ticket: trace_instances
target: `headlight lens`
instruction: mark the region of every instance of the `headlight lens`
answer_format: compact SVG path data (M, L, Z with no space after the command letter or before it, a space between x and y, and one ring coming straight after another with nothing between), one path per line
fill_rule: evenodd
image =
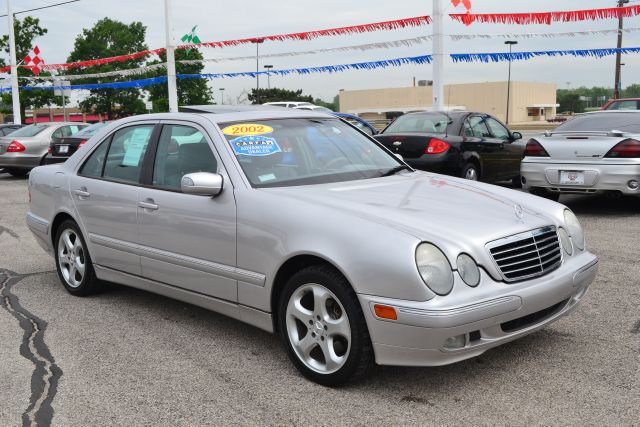
M466 254L460 254L457 259L457 267L459 274L465 283L471 287L475 287L479 284L480 280L480 272L478 267L476 263L473 258Z
M452 269L445 255L434 245L427 243L421 243L416 250L416 262L420 275L427 286L434 292L439 295L447 295L451 290L453 286L454 278Z
M568 229L569 234L573 242L580 250L584 250L585 246L585 238L584 233L580 224L577 218L574 213L567 209L564 211L564 215L565 223Z
M564 228L559 228L558 233L562 246L564 250L568 255L572 255L573 253L573 246L570 238L567 232Z

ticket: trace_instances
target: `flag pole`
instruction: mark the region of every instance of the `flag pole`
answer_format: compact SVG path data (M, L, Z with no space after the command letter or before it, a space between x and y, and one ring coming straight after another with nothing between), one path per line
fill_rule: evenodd
M15 34L14 25L14 17L11 6L10 0L7 0L7 11L9 31L10 62L11 83L12 89L13 118L13 122L17 124L22 124L21 111L20 107L19 92L16 59Z
M175 59L175 51L174 53L175 43L173 33L172 15L171 4L171 0L165 0L165 20L166 42L167 75L169 110L171 112L178 112L178 103L176 78Z
M433 46L432 50L433 54L433 82L432 91L433 95L432 110L436 111L443 110L444 106L444 36L443 32L444 20L443 7L442 0L433 0Z

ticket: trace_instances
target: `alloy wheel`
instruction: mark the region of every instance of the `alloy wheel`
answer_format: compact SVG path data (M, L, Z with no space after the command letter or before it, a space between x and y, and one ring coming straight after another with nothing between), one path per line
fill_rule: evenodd
M322 285L310 283L300 286L291 296L287 305L286 318L287 335L296 355L309 369L322 374L330 374L339 370L347 361L351 345L351 328L346 311L336 296L328 289Z
M80 238L74 230L70 229L66 229L61 234L58 243L58 261L61 273L67 285L73 288L78 288L81 284L84 277L86 267L85 260L85 252Z

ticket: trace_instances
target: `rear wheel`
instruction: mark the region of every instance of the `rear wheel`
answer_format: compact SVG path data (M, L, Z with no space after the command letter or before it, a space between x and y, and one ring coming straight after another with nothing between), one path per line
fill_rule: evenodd
M29 170L23 169L18 169L8 168L10 169L5 169L9 174L15 177L25 177L29 172Z
M534 195L548 199L554 201L558 201L560 197L560 193L554 192L552 192L544 188L534 187L529 189L529 193Z
M59 277L66 290L70 293L77 296L82 296L89 295L98 291L102 288L101 283L96 277L86 245L81 233L77 225L74 221L68 220L61 224L56 233L55 256L57 271Z
M469 180L475 181L479 181L480 177L480 173L478 167L473 163L468 163L463 167L462 172L462 177Z
M298 370L306 377L320 384L328 386L336 386L365 375L373 364L373 352L362 309L352 288L341 274L329 266L310 266L296 273L286 284L279 305L279 323L280 333L290 358Z

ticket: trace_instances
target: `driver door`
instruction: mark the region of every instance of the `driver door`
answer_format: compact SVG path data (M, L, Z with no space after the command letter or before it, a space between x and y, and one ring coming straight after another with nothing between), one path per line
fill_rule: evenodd
M485 121L491 133L494 140L501 145L496 157L497 167L496 177L500 179L510 179L519 176L522 151L517 145L513 144L513 140L511 132L501 123L497 120L491 117L486 117Z

